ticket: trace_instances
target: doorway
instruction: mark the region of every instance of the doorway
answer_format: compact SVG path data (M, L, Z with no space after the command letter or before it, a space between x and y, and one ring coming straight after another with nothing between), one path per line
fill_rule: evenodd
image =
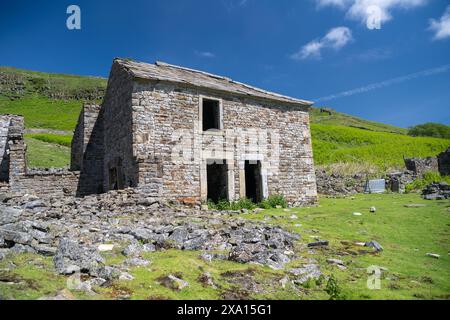
M217 203L221 200L228 200L228 170L226 160L218 160L213 162L208 161L207 168L207 199Z
M262 201L262 186L261 165L261 161L251 161L247 160L245 163L245 182L246 198L251 199L254 203L258 203Z

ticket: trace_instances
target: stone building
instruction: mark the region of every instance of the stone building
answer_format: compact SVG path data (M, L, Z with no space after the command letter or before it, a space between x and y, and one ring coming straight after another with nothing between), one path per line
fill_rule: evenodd
M149 195L188 204L198 204L209 199L216 201L220 199L234 200L245 197L258 201L274 194L282 194L292 206L315 202L317 197L310 131L308 110L312 103L272 93L237 82L227 78L159 62L152 64L116 59L113 64L104 101L101 106L85 106L80 116L72 147L72 170L81 170L77 193L83 195L130 187L142 189Z

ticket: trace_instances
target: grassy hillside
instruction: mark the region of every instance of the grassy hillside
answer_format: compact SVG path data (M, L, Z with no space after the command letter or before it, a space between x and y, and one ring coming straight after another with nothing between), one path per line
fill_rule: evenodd
M76 124L83 101L101 101L106 85L106 79L98 78L36 72L0 66L0 114L19 114L24 115L27 129L37 128L45 131L39 133L27 134L29 165L34 167L65 166L69 164L71 136ZM366 120L329 109L322 113L320 108L311 108L311 119L315 162L319 165L330 165L338 163L356 170L369 167L373 171L384 171L390 168L403 165L403 156L412 157L434 156L450 146L450 140L432 138L408 137L406 129ZM62 134L55 134L54 130L63 130Z
M334 164L339 162L361 164L362 168L367 167L367 163L376 171L385 171L397 167L404 167L403 157L420 157L435 156L447 148L450 144L450 140L425 137L412 137L402 134L383 132L377 132L343 126L316 124L311 124L312 130L314 158L316 165L327 165Z
M385 124L380 123L363 119L357 117L342 113L336 111L328 108L324 108L326 109L316 107L311 109L310 114L311 123L326 125L338 126L343 126L362 129L370 131L381 132L386 132L403 134L407 134L407 129ZM325 112L321 112L321 110L329 111L331 114Z

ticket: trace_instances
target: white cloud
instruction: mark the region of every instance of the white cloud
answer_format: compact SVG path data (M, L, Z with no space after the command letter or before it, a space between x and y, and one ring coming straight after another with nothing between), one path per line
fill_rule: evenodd
M195 54L200 57L207 58L214 58L217 56L214 53L206 51L195 51Z
M450 4L446 9L442 17L441 17L439 21L438 21L434 19L430 19L430 23L429 30L433 31L435 33L433 39L436 40L441 40L446 38L450 38Z
M316 102L323 102L351 96L364 93L375 90L391 86L392 85L401 83L419 78L432 76L450 71L450 64L435 68L429 69L411 74L391 79L376 83L369 84L369 85L346 91L323 97L312 100Z
M350 29L346 27L337 27L330 30L323 38L314 40L310 42L305 45L297 52L291 55L291 58L295 60L302 60L310 58L321 59L321 52L323 49L330 48L337 50L339 50L353 40L352 33Z
M425 4L430 0L315 0L318 6L318 7L333 6L345 9L349 18L360 21L365 24L372 14L371 8L378 8L379 17L382 23L392 19L392 11L396 9L411 9Z

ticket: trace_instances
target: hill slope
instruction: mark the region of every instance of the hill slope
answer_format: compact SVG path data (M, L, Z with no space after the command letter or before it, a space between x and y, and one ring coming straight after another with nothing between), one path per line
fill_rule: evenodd
M83 102L90 101L100 102L105 91L107 80L102 78L43 73L7 67L0 67L0 114L24 114L27 131L26 139L29 146L28 164L33 167L64 166L70 163L70 150L68 146ZM403 164L403 156L434 156L450 145L450 140L431 138L415 138L406 136L407 129L366 120L327 109L312 108L311 113L312 131L315 163L319 165L328 165L337 163L356 164L360 166L370 167L375 170L383 171Z

